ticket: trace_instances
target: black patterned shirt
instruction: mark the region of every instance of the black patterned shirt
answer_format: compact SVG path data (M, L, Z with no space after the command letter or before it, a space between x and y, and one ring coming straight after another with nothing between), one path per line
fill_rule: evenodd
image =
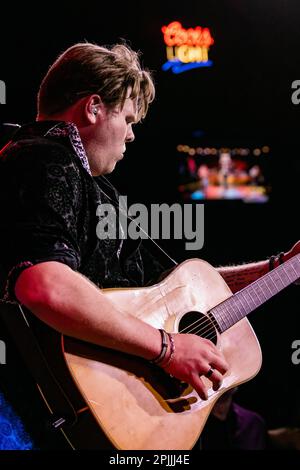
M99 287L119 287L142 286L158 276L162 271L161 265L140 245L140 241L117 239L99 239L95 231L99 219L96 212L99 205L105 203L114 204L118 209L118 194L105 177L92 177L87 157L76 126L71 123L52 121L41 121L21 127L0 154L0 265L4 272L5 285L3 294L5 300L15 301L14 287L19 274L28 267L46 261L58 261L85 275Z

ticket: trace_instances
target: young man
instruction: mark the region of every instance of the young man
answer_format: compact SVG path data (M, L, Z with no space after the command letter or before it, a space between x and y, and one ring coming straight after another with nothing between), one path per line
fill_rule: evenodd
M23 304L44 322L64 334L120 351L153 360L173 376L191 384L204 400L208 397L201 377L207 375L216 389L220 387L224 373L228 370L228 365L223 355L212 342L192 334L174 334L170 336L118 308L101 292L101 288L144 285L155 274L159 274L160 268L148 260L147 270L144 270L145 254L134 240L101 240L96 237L97 207L103 203L117 204L115 192L103 175L111 173L126 151L126 145L134 140L133 126L145 116L149 105L154 97L154 86L149 72L142 70L137 54L125 45L116 45L110 49L85 43L72 46L61 55L50 68L41 85L38 96L38 114L36 123L22 127L2 151L0 161L0 198L9 202L1 205L0 230L0 259L7 277L5 299ZM269 261L238 267L220 269L220 273L235 292L269 270Z

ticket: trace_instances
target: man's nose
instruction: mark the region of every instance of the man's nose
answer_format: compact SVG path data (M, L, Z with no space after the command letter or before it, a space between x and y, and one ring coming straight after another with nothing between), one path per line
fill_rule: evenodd
M130 142L134 141L135 137L134 133L132 129L133 128L130 128L127 133L126 138L126 142Z

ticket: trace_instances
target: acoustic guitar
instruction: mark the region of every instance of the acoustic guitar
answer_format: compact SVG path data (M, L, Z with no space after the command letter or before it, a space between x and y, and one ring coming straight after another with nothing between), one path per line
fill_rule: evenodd
M205 261L198 259L187 260L179 265L162 281L152 286L140 288L107 289L103 291L118 308L135 316L157 328L163 328L170 332L192 333L210 339L223 352L230 367L224 378L222 386L218 391L213 391L209 380L203 377L208 391L208 400L202 400L191 386L170 376L158 367L141 358L98 346L59 334L39 320L24 307L7 304L2 315L36 381L37 386L50 414L50 426L63 434L72 449L164 450L191 449L198 439L212 408L219 397L227 390L253 378L261 367L262 357L259 343L246 316L280 291L300 278L300 253L233 295L218 271ZM37 337L37 346L33 346Z
M212 340L224 354L231 368L224 377L222 387L217 391L212 390L210 381L204 377L208 392L208 400L203 401L192 387L171 377L159 368L139 358L85 343L63 336L62 345L65 359L70 372L90 411L108 439L116 449L132 450L139 449L191 449L199 437L211 410L217 399L227 390L253 378L261 367L262 357L259 343L246 316L277 293L300 278L300 253L237 293L233 294L219 273L208 263L199 259L187 260L174 269L163 281L149 287L129 289L108 289L103 291L118 308L133 315L157 328L164 328L170 332L192 333Z

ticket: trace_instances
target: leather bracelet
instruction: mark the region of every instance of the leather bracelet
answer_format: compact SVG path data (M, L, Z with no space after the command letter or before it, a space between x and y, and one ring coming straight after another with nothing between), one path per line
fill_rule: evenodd
M150 359L150 363L157 364L161 363L165 357L168 347L168 335L164 329L159 329L161 336L162 341L161 350L158 356L151 360Z

